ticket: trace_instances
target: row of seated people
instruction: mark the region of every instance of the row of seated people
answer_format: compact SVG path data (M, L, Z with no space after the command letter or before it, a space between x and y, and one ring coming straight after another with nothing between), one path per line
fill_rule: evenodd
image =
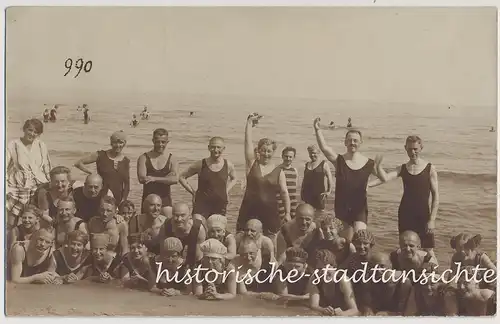
M367 229L356 232L351 243L340 236L337 220L330 215L314 220L314 210L310 205L302 204L297 207L295 218L282 227L276 243L262 234L262 223L254 218L248 221L243 232L233 235L227 229L227 217L213 214L206 220L191 214L187 204L174 204L171 219L161 215L161 199L153 194L145 199L146 214L126 216L119 215L113 197L101 197L99 213L87 222L75 216L75 204L71 196L58 200L56 221L50 226L41 226L42 211L30 205L22 213L20 225L13 229L10 236L9 277L16 283L71 283L84 278L99 282L109 282L113 278L123 280L124 285L157 291L166 297L188 292L205 299L229 299L238 294L249 294L271 291L280 295L281 299L308 301L312 309L327 315L370 315L382 312L399 314L430 315L490 315L496 307L495 294L496 284L487 286L483 281L459 280L453 284L442 282L435 284L420 285L415 280L394 280L380 284L374 282L356 283L346 280L330 283L324 281L314 282L312 276L305 276L297 282L267 278L273 269L281 269L285 276L293 270L310 274L327 266L346 270L351 274L364 267L372 268L377 265L384 269L421 272L425 269L436 269L436 258L420 248L420 239L416 233L408 231L400 235L400 247L389 255L374 250L375 239ZM480 236L459 234L450 241L456 252L452 259L452 268L461 263L469 273L473 266L479 265L496 273L496 267L486 254L479 251ZM230 274L223 279L218 277L216 283L200 282L169 282L164 275L157 278L164 268L182 279L187 271L194 271L199 266L221 272L225 270ZM260 280L251 282L242 279L246 273L253 274ZM333 278L337 270L327 270L323 278ZM238 274L230 272L238 269Z

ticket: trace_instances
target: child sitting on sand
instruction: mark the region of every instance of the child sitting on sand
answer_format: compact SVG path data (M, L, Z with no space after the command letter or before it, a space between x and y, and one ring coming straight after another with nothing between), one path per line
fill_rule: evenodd
M21 215L21 224L14 227L10 230L8 247L11 248L15 242L20 241L25 241L30 240L32 234L40 228L40 224L39 222L42 215L42 211L33 205L27 205L24 209Z
M92 259L91 264L87 267L84 278L89 278L92 282L106 283L110 282L114 278L119 278L119 268L121 261L117 253L108 249L110 242L109 235L104 233L99 233L95 234L91 234L91 241Z
M181 240L175 237L169 237L164 240L160 246L160 254L154 258L153 262L155 273L154 284L157 285L150 290L163 296L168 297L191 293L193 284L186 284L187 275L188 268L182 257L183 246ZM159 275L159 279L156 283L157 277Z
M213 238L218 240L225 245L228 251L226 255L226 260L232 260L236 255L236 240L233 234L226 230L227 226L227 219L224 215L214 214L207 219L208 238Z

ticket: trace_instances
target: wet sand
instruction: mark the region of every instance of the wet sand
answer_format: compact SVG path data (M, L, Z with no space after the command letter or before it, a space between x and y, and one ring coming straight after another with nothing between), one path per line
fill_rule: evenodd
M51 286L37 285L17 285L10 282L6 284L6 316L187 316L295 316L304 315L315 316L315 313L303 306L289 306L281 304L277 301L266 300L253 296L242 296L238 295L235 299L226 301L203 301L191 296L162 297L149 292L135 291L115 286L87 282L83 281L72 285Z

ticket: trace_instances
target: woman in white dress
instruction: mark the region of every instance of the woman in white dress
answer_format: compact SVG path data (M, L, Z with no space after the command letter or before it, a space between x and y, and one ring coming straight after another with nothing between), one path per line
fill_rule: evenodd
M49 173L51 168L49 155L47 147L39 138L43 131L43 123L37 119L29 119L24 124L23 129L24 135L20 138L13 140L8 144L6 152L6 161L7 171L6 175L7 185L6 192L7 196L6 203L6 212L8 216L8 226L9 228L17 225L19 216L22 212L23 208L30 202L38 186L44 183L48 183L50 178Z

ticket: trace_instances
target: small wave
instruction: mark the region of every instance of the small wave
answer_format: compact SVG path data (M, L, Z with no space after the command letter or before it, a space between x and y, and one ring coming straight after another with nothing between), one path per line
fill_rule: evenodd
M440 178L463 181L486 182L491 182L495 183L497 180L497 175L495 174L479 174L467 173L463 173L448 171L438 171L438 174Z
M404 144L404 142L406 138L405 136L398 137L384 136L367 136L366 138L370 140L383 140L398 141Z

